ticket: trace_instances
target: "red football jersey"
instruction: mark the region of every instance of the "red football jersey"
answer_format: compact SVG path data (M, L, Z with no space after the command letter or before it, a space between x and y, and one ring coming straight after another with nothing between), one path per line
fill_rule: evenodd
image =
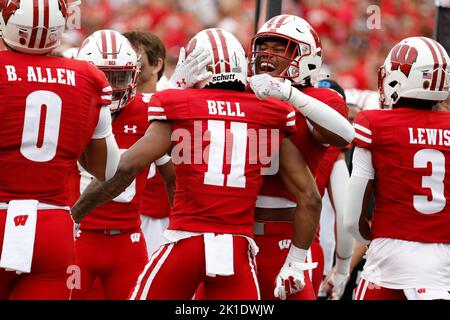
M370 150L372 155L372 161L375 172L375 207L372 225L372 238L390 238L421 242L441 242L450 243L450 132L449 128L450 120L450 113L404 108L390 110L373 110L360 112L355 120L356 137L355 142L356 146Z
M70 171L91 139L99 118L101 106L111 103L111 89L103 73L89 63L65 58L32 55L3 51L0 55L0 95L1 99L0 112L3 122L0 132L0 202L16 199L35 199L45 203L66 206L70 203L68 182Z
M291 139L303 156L314 177L316 177L318 167L327 148L315 140L311 131L308 125L307 119L299 112L297 111L296 116L297 133L291 137ZM323 102L337 111L347 119L348 114L348 108L343 99L340 95L331 89L310 87L302 89L303 93ZM296 200L294 196L288 191L280 177L276 175L274 176L268 176L264 177L264 182L259 194L264 196L281 197L288 199L295 202Z
M226 90L196 89L168 90L157 93L152 97L149 113L149 119L166 119L171 122L173 130L173 139L172 160L176 168L176 187L174 205L171 212L169 229L197 232L209 232L239 234L253 236L254 208L257 194L262 182L261 170L270 165L271 156L278 152L277 143L279 144L283 135L295 132L295 113L293 107L286 103L273 99L259 101L255 95Z
M128 186L124 192L114 199L91 211L81 222L81 228L90 230L109 229L129 230L139 227L141 222L139 212L142 193L148 173L148 168L137 175L136 179ZM114 135L120 150L123 153L144 135L148 126L147 117L147 113L149 98L138 93L133 101L119 112L115 117L113 116L112 126ZM93 179L91 175L78 166L78 169L73 172L73 191L75 201Z
M169 198L165 184L161 176L158 172L154 163L153 163L149 171L148 179L142 195L142 201L141 205L140 214L148 216L155 218L164 218L169 216L170 208Z

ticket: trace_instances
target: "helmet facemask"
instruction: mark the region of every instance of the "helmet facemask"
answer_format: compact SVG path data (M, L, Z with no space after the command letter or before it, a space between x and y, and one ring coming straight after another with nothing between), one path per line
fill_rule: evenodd
M125 66L123 67L99 67L100 70L103 71L108 81L112 88L112 103L110 106L111 112L113 113L121 109L129 103L134 98L136 91L136 87L139 71L138 66Z
M140 57L133 48L127 38L116 31L110 30L100 30L95 32L83 42L78 53L77 59L88 61L94 65L104 73L112 89L112 102L110 109L112 113L116 112L123 108L132 101L136 93L137 82L140 71Z

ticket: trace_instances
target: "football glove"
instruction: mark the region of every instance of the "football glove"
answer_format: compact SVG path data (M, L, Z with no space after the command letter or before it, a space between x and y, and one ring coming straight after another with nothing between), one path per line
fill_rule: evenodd
M208 51L201 47L195 48L191 54L187 58L186 55L185 48L181 47L178 62L174 72L169 82L173 88L180 89L190 88L194 87L197 83L202 81L212 76L212 72L206 70L206 66L211 63L211 58Z
M283 82L276 79L268 74L259 74L261 75L256 75L248 79L248 81L253 91L258 98L258 99L263 100L269 97L273 97L280 100L285 101L289 100L291 93L291 82L287 79Z

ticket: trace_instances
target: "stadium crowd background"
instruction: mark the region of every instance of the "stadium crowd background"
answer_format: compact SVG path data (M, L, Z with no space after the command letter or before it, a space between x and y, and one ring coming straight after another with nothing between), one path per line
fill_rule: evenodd
M302 17L311 23L320 36L324 50L325 69L345 88L352 88L377 90L376 72L390 48L404 37L420 35L432 37L435 9L433 0L284 0L282 12ZM247 49L254 31L255 7L256 0L84 0L81 9L81 29L69 32L66 36L65 48L79 46L84 37L99 29L110 28L122 32L133 30L148 30L159 36L163 41L167 49L166 73L170 75L177 60L180 46L185 45L188 40L199 31L207 27L221 27L235 34ZM381 29L368 29L367 22L372 13L366 11L372 4L380 7ZM263 0L261 7L265 9L267 0ZM262 11L261 26L266 13Z

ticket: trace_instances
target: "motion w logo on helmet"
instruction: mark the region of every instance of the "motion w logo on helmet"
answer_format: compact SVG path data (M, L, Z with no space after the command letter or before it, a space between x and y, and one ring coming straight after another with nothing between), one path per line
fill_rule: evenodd
M397 45L393 50L391 54L391 58L392 70L398 70L400 67L400 71L405 74L406 77L408 77L410 73L413 63L417 61L418 52L416 48L405 45Z

